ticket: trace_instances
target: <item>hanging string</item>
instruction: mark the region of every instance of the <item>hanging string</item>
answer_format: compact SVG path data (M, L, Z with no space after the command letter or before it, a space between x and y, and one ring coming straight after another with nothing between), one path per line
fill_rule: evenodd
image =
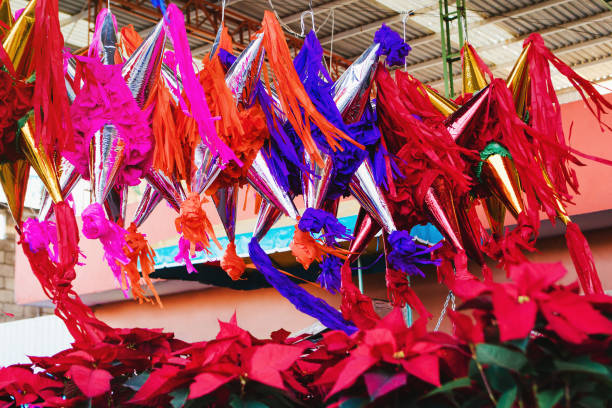
M228 2L230 1L222 0L222 13L221 24L223 27L224 23L225 10Z
M451 310L455 310L456 306L455 301L455 296L453 292L451 291L450 290L446 298L443 308L439 317L436 324L434 331L438 331L444 318L446 314L448 309L449 303L451 303Z
M304 38L304 34L305 28L302 22L301 27L302 34L293 30L290 26L283 22L279 14L274 5L272 0L267 0L271 10L275 15L277 19L285 31L296 37L300 38ZM326 24L332 13L330 8L330 11L325 19L322 24L320 24L319 28L314 31L317 32ZM315 26L314 21L314 12L312 12L312 25L314 30ZM304 16L303 15L304 13L308 13L314 10L307 10L302 13L301 20L303 21ZM248 0L241 0L246 1Z
M410 12L403 12L402 22L403 28L403 38L404 44L406 41L406 22L407 18L411 15ZM405 61L404 66L405 71L407 71L407 58L405 58L404 61Z
M329 67L328 71L331 75L333 56L333 48L334 38L335 18L335 8L332 8L331 11L332 20L331 25L332 23L331 32L330 50L329 61Z
M464 42L469 43L468 35L467 18L467 12L465 7L463 7L461 11L463 24L464 27L463 28L465 39L464 37ZM460 44L460 46L463 46L463 44Z
M303 38L305 35L305 26L304 19L307 14L311 14L312 26L312 30L315 31L314 18L314 14L312 10L308 10L301 13L300 22L301 29L301 33L299 36Z

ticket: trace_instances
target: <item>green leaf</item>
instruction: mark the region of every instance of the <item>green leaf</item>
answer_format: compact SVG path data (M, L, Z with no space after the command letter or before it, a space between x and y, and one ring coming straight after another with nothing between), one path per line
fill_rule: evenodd
M527 358L521 353L510 350L504 347L491 344L482 343L476 346L476 358L478 362L482 364L495 365L514 371L520 371L527 363Z
M568 361L555 360L554 365L558 371L573 372L577 372L596 375L605 377L609 380L612 380L610 370L605 366L599 363L594 362L586 356L581 356L572 360Z
M527 346L529 343L529 339L527 336L526 338L507 341L506 344L512 345L513 346L519 349L524 352L526 352Z
M183 407L186 401L189 394L189 389L187 388L182 388L169 393L170 396L172 396L171 404L173 408L179 408Z
M430 392L422 397L420 399L428 398L435 395L445 393L453 390L458 388L471 387L471 380L467 377L463 377L458 379L448 382Z
M560 401L563 396L563 389L558 389L556 390L545 390L537 393L537 400L539 408L552 408Z
M369 402L369 400L359 397L355 397L347 400L341 403L340 402L339 408L358 408L365 407Z
M498 400L496 407L497 408L512 408L513 405L515 401L517 394L517 387L515 386L502 394Z
M146 381L149 378L150 372L146 371L136 376L132 377L130 377L123 385L137 392Z
M230 406L233 408L269 408L269 406L261 402L257 401L242 400L240 397L235 394L231 396L230 402Z
M502 393L514 387L516 387L516 383L510 371L497 365L493 365L488 367L485 371L486 376L492 388L496 391Z
M580 399L577 405L584 408L606 408L606 404L604 400L598 397L592 395L588 395Z

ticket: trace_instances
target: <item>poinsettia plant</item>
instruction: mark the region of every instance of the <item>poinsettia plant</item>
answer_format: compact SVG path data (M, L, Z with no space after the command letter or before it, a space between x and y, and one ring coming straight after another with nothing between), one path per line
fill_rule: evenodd
M452 289L464 302L459 308L447 312L453 324L453 333L429 332L425 327L430 316L419 304L420 319L407 328L400 309L396 308L373 327L348 335L341 331L328 331L316 336L291 338L285 330L274 331L269 339L259 340L238 326L235 316L228 322L219 322L220 331L214 340L186 343L158 330L140 329L108 329L102 342L76 341L72 348L50 357L31 357L32 364L7 367L0 370L0 407L31 405L60 407L104 406L197 407L292 407L296 406L373 407L605 407L612 403L612 357L610 340L612 332L612 298L604 295L579 295L577 284L565 286L556 283L566 272L560 264L522 264L509 269L511 281L503 283L457 280Z

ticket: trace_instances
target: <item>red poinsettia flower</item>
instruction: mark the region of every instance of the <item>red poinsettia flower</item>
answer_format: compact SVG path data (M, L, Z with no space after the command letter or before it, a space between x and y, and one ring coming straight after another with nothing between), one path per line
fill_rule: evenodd
M497 321L501 341L505 341L523 338L530 334L535 324L537 315L540 311L548 323L547 328L569 342L580 343L590 335L599 334L612 334L612 323L591 306L589 297L582 296L567 288L553 285L567 273L561 263L551 264L524 263L509 267L509 276L513 282L501 283L484 283L476 281L457 281L453 289L458 295L466 299L473 299L484 294L490 295L494 315ZM458 322L465 323L463 318L457 318Z

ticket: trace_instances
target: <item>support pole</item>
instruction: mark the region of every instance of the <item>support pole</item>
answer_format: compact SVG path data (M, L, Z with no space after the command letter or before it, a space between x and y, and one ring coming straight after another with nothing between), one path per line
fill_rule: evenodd
M443 65L443 71L445 91L446 98L454 98L453 69L453 63L460 60L460 50L452 50L451 31L452 24L455 20L457 24L458 45L462 46L464 42L464 27L466 27L466 15L465 0L455 0L455 7L449 6L449 3L453 0L439 0L439 9L441 29L440 33L441 37L441 50Z

